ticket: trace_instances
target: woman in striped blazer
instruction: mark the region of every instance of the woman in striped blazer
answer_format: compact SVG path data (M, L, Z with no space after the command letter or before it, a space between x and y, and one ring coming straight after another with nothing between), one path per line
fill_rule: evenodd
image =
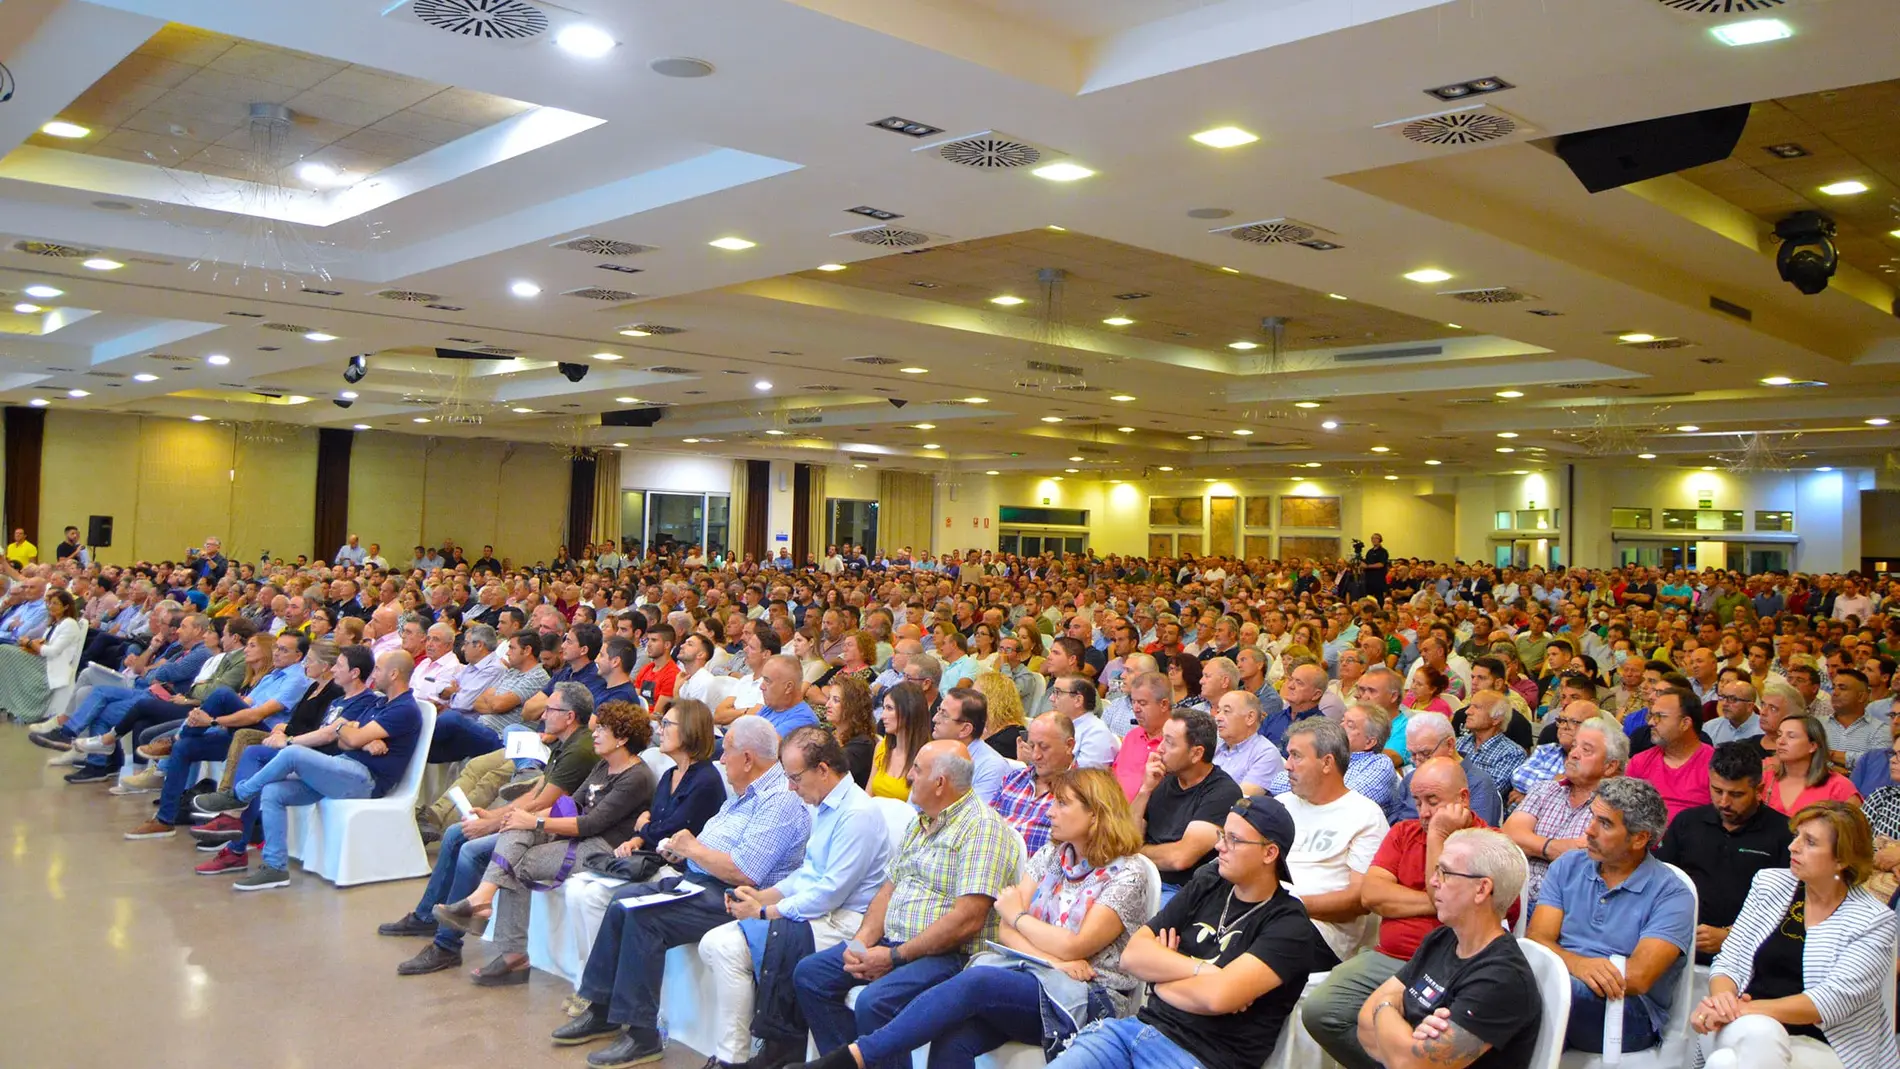
M1895 1041L1894 1015L1883 1000L1895 983L1897 916L1861 886L1873 872L1871 827L1858 808L1837 800L1807 805L1790 820L1795 833L1789 869L1765 869L1755 874L1749 895L1713 966L1710 994L1691 1012L1690 1025L1700 1034L1699 1055L1709 1069L1892 1069L1900 1063Z

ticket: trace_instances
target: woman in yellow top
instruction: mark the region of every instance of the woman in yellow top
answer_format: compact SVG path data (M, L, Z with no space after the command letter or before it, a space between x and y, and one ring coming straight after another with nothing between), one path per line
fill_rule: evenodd
M921 692L914 684L904 683L891 688L884 697L879 713L883 736L878 742L873 756L870 786L871 796L908 800L910 796L907 774L916 754L932 737L932 713Z

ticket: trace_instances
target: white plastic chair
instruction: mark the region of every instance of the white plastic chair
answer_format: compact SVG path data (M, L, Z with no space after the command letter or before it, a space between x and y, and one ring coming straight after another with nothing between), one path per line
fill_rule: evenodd
M52 719L70 714L74 708L77 694L77 685L68 684L51 689L42 719Z
M704 700L709 709L716 709L723 700L735 694L739 688L740 682L737 678L723 675L710 678L706 684Z
M1039 674L1032 674L1031 679L1030 693L1024 696L1024 711L1031 716L1037 715L1040 711L1038 707L1045 694L1047 683L1046 679Z
M652 771L657 778L671 771L675 766L673 759L662 753L658 747L649 747L640 754L640 758Z
M1532 969L1542 1003L1542 1015L1535 1044L1527 1069L1557 1069L1562 1053L1562 1044L1568 1020L1571 998L1570 976L1562 961L1554 952L1526 938L1519 938L1517 943Z
M422 717L415 750L400 782L383 797L367 799L324 799L311 806L304 822L300 859L306 870L342 886L427 876L432 869L415 822L414 810L434 728L436 712L429 702L417 701Z
M1275 1046L1266 1060L1264 1069L1314 1069L1335 1064L1305 1029L1300 1008L1306 998L1331 974L1327 971L1310 975L1299 1000L1290 1012Z
M877 796L871 800L885 822L893 851L899 849L918 815L916 809L907 802Z
M1528 901L1524 893L1521 890L1517 900L1518 912L1517 920L1511 927L1511 934L1517 938L1524 938L1526 934L1530 915L1534 910L1535 904Z
M1646 1050L1627 1053L1608 1041L1613 1028L1620 1038L1624 1000L1611 1000L1606 1005L1604 1054L1595 1054L1579 1051L1563 1051L1560 1063L1563 1069L1601 1069L1606 1066L1623 1066L1632 1069L1668 1069L1691 1064L1694 1037L1689 1027L1689 1017L1694 1005L1695 970L1692 953L1679 966L1670 1013L1658 1044ZM1692 899L1691 916L1698 915L1699 901L1693 880L1677 866L1662 863L1664 867L1688 889ZM1621 971L1625 969L1625 960L1619 956L1611 959Z

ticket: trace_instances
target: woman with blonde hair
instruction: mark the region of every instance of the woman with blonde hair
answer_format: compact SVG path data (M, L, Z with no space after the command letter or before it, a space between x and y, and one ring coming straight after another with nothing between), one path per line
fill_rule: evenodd
M1863 887L1874 868L1872 833L1859 809L1844 801L1824 801L1801 808L1789 822L1795 834L1788 868L1761 869L1713 964L1709 993L1690 1013L1690 1025L1700 1037L1698 1055L1709 1069L1887 1069L1900 1064L1892 1015L1883 1002L1893 985L1897 933L1895 913Z
M1041 1045L1051 1057L1090 1021L1131 1013L1140 982L1121 970L1119 958L1131 935L1148 921L1159 906L1149 895L1149 863L1138 856L1142 841L1120 783L1105 769L1071 769L1052 778L1049 841L1028 861L1019 883L1004 890L995 907L1000 924L996 940L1023 957L983 951L962 972L922 992L885 1026L809 1064L809 1069L851 1069L894 1061L928 1043L930 1069L972 1069L978 1057L1011 1041Z
M984 694L988 704L988 713L985 740L996 752L1007 758L1014 759L1018 744L1026 735L1027 719L1020 692L1009 677L999 672L980 672L974 682L975 688Z

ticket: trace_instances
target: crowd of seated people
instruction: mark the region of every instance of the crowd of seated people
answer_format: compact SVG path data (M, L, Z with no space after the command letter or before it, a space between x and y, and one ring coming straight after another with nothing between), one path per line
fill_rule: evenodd
M1007 1042L1032 1044L1064 1067L1259 1067L1293 1014L1331 1058L1346 1066L1523 1066L1540 1028L1558 1027L1568 1049L1601 1051L1609 1007L1620 1006L1622 1052L1682 1044L1709 1065L1890 1069L1898 1063L1891 1017L1900 803L1891 688L1900 635L1891 579L1618 569L1553 571L1391 561L1374 587L1338 562L838 553L838 569L714 553L622 554L610 546L522 566L447 544L394 569L352 537L330 562L232 563L214 538L180 564L9 561L0 619L0 704L77 784L156 797L130 841L190 837L207 855L194 868L252 892L290 884L288 810L319 800L383 797L417 764L441 765L454 785L416 800L416 836L434 847L433 872L415 907L378 932L429 941L395 968L412 977L458 968L471 933L495 944L468 979L485 987L529 983L531 903L587 870L620 878L607 909L554 1044L582 1046L597 1069L657 1061L666 1050L659 1013L667 949L691 943L715 979L713 1068L784 1069L815 1043L822 1069L894 1069L925 1044L937 1069L962 1069ZM1569 1017L1547 1023L1515 922L1569 974ZM1681 1005L1680 978L1700 963L1712 978ZM222 782L193 782L201 762L223 762ZM917 816L897 837L880 806Z

